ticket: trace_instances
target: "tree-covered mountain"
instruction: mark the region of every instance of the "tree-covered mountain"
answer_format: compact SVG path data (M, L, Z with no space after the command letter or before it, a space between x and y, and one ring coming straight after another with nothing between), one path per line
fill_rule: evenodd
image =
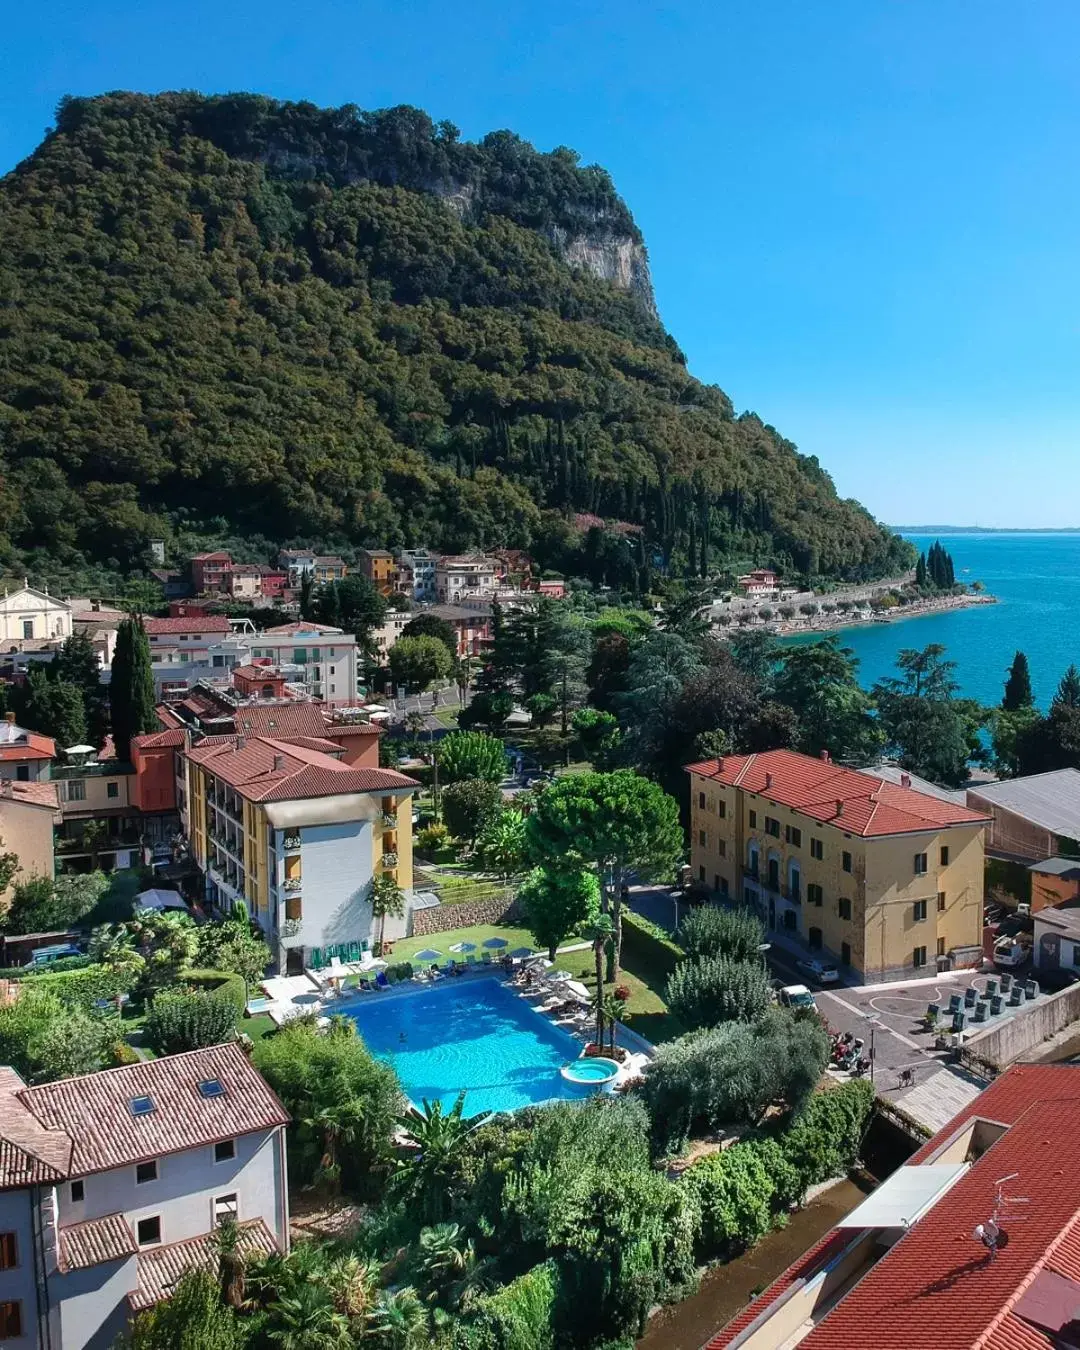
M276 102L259 96L115 95L62 102L55 131L0 184L0 565L141 567L149 539L246 538L259 546L303 540L340 548L422 542L441 550L502 545L532 547L546 562L575 561L615 584L639 585L657 565L688 574L755 559L818 574L862 579L910 564L910 549L853 502L839 500L825 471L753 414L736 415L725 393L695 381L656 316L642 238L607 174L563 147L544 155L506 131L464 144L453 126L406 107L375 113ZM574 531L578 512L625 523L617 530Z

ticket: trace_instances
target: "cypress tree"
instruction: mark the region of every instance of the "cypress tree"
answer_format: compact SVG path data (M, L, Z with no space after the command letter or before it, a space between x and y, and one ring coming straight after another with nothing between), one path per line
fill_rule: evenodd
M919 554L919 557L916 565L915 578L916 586L920 589L924 589L927 584L927 561L925 552Z
M1031 685L1028 661L1024 652L1018 650L1015 654L1004 689L1002 704L1003 710L1010 712L1032 707L1034 702Z
M117 757L124 762L130 758L131 740L133 736L154 730L157 726L153 676L149 643L141 618L136 615L122 621L118 629L116 646L111 668L109 699L112 728Z
M1067 707L1074 708L1080 707L1080 673L1075 664L1070 664L1060 682L1053 700L1053 708Z

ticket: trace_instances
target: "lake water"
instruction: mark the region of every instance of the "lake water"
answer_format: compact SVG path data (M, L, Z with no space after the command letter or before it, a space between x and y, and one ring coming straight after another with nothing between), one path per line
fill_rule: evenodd
M906 536L922 552L938 537L953 557L957 579L967 583L980 580L1000 603L842 630L841 637L860 659L860 681L867 687L883 676L895 673L895 658L900 649L942 643L957 666L956 674L962 693L986 704L999 704L1008 668L1018 647L1028 656L1036 701L1045 708L1069 662L1080 664L1080 534L1046 532L1029 534L972 533Z

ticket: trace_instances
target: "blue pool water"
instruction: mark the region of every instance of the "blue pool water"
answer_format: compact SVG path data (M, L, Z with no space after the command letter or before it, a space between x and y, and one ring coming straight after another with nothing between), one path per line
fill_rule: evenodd
M429 988L392 996L370 996L349 1013L371 1053L393 1065L409 1098L418 1106L425 1098L451 1107L460 1091L466 1091L464 1115L473 1116L487 1112L501 1112L573 1094L562 1081L560 1067L580 1054L579 1042L539 1014L496 979L448 979Z

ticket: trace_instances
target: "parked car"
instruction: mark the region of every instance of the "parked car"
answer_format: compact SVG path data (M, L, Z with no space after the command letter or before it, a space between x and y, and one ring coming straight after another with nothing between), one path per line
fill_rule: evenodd
M994 945L993 958L994 963L997 967L1009 969L1021 966L1028 960L1031 954L1031 948L1010 936L1005 936L997 939Z
M782 986L778 991L777 997L779 1002L782 1006L794 1008L807 1008L816 1010L816 1003L810 990L804 985Z
M805 958L797 962L798 969L804 973L811 979L820 984L834 984L839 982L839 971L835 965L815 958Z
M29 965L33 967L45 967L58 960L79 956L83 954L79 947L73 944L54 944L54 945L36 948L31 951Z

